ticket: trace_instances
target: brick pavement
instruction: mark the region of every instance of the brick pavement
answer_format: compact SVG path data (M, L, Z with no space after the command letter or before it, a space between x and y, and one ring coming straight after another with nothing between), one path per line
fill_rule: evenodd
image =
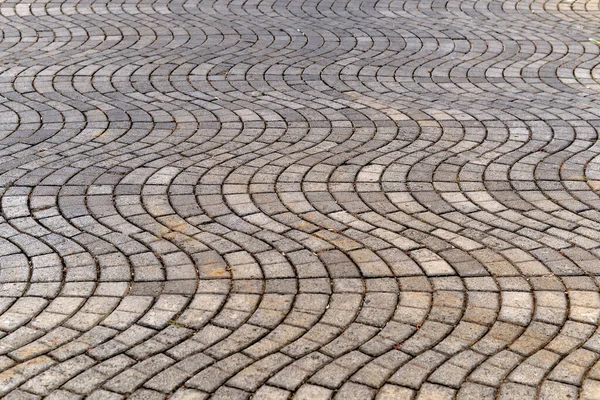
M598 0L379 0L115 0L49 0L25 2L10 0L0 2L0 395L7 399L324 399L600 399L600 142L600 47L587 39L600 37Z

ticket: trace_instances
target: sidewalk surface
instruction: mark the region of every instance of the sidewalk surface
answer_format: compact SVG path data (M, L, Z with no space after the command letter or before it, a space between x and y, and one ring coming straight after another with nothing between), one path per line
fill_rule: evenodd
M47 0L26 2L0 1L0 397L7 399L310 399L600 399L600 45L600 11L598 0L430 0Z

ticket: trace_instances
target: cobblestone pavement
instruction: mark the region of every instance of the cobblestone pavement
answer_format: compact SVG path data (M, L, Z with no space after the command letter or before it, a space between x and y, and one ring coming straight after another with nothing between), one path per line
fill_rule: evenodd
M587 39L600 36L599 0L419 0L115 0L47 0L28 2L9 0L0 3L0 395L7 399L248 399L554 399L600 399L600 96L600 47Z

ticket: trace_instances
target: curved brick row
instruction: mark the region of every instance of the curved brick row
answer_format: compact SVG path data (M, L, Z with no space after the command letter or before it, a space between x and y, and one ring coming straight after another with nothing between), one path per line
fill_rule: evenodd
M582 1L317 1L52 1L0 3L0 372L0 395L7 399L164 399L354 399L434 399L596 398L600 390L600 196L598 45L589 41L600 18L597 3Z

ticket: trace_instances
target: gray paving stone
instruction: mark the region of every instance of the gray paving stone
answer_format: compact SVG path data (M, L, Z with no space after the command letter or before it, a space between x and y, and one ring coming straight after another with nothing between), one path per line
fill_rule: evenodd
M600 12L582 0L557 5L410 1L383 2L255 1L86 2L49 0L42 3L9 1L0 4L3 27L0 48L0 396L7 398L385 398L594 398L598 388L600 297L600 169L598 165L598 46L593 27Z

